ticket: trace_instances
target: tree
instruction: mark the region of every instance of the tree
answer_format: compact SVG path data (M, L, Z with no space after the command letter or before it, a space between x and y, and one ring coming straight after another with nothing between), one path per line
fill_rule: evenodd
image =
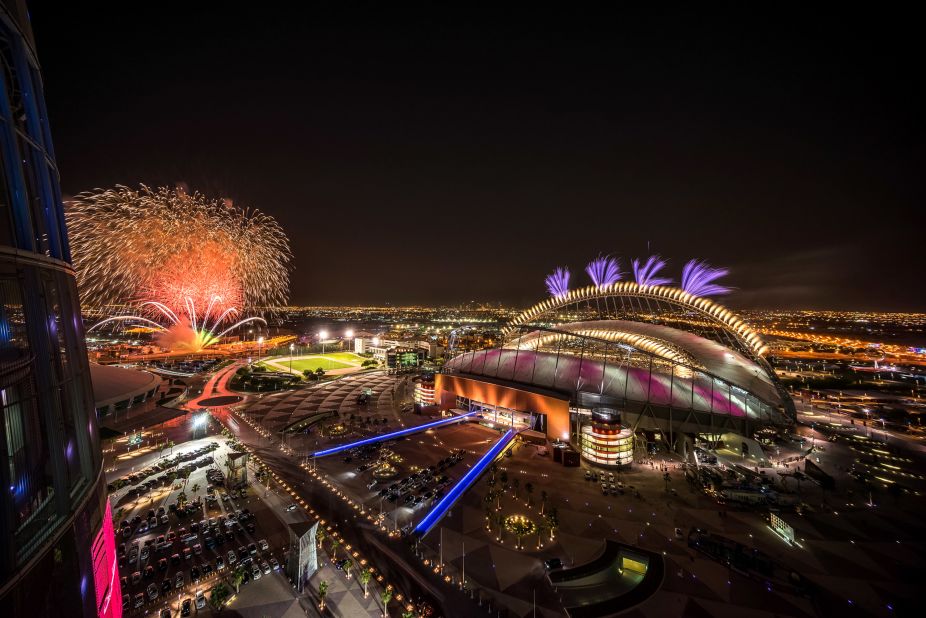
M303 371L303 374L306 379L312 380L316 379L316 375L311 369L307 369Z
M225 583L220 581L212 588L209 600L210 606L218 612L221 612L230 596L230 592Z
M528 500L527 504L528 508L532 508L532 495L534 488L532 483L529 482L525 484L525 490L528 496Z
M384 589L380 595L381 600L383 603L383 614L384 618L388 618L388 611L387 606L393 595L392 591L388 589Z
M512 482L512 487L514 491L514 495L517 500L518 497L519 490L520 486L520 482L519 479L515 478Z
M324 376L326 372L325 371L322 367L318 367L315 371L316 377L320 378Z
M182 491L178 494L177 501L178 508L180 508L185 504L187 500L187 496L185 492L186 491Z
M503 470L499 475L499 479L503 487L507 488L508 478L507 472Z
M198 492L200 488L200 487L199 483L194 483L191 489L191 490L194 494Z
M318 527L316 534L316 540L318 544L318 548L320 549L323 547L323 543L327 536L325 531L322 527Z
M319 608L324 610L325 606L325 597L327 596L329 584L324 580L319 583L319 590L318 590L320 601Z
M369 569L362 569L358 575L358 579L363 586L364 594L364 598L368 598L368 591L367 586L372 577L372 575Z
M541 492L541 515L545 514L544 513L548 496L547 492L543 489Z
M338 538L333 538L331 543L332 553L331 557L332 561L336 559L336 554L341 542Z
M558 520L558 515L556 507L552 507L545 516L545 520L546 526L550 533L550 540L552 541L554 538L554 531L557 529L559 521Z
M346 572L346 577L349 581L351 578L351 570L354 565L353 560L347 559L343 566L343 570Z
M239 565L232 575L230 579L235 588L237 594L240 590L240 586L244 579L244 566Z

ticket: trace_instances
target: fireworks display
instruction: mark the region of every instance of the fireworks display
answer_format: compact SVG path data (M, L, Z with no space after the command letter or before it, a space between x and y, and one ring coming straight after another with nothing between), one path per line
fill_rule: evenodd
M729 269L712 267L704 260L692 259L684 265L681 280L681 289L691 295L700 297L725 294L729 293L732 289L715 283L716 280L729 274ZM631 263L635 282L643 286L673 286L672 278L658 276L668 262L657 255L652 255L644 261L635 258ZM612 285L622 279L619 260L610 256L599 256L590 262L585 269L596 288ZM560 267L545 279L547 289L554 298L565 297L569 292L570 270L566 267Z
M648 258L646 262L641 264L640 259L633 259L632 266L635 280L637 284L650 286L661 285L659 286L671 285L672 281L670 278L659 277L655 276L665 267L666 263L659 255L653 255Z
M565 266L557 269L551 274L546 277L545 282L550 295L556 297L565 296L569 291L569 287L570 271Z
M717 279L730 273L727 269L711 267L707 262L693 259L685 264L682 275L681 286L683 290L695 296L706 296L728 294L731 288L712 283Z
M585 269L595 286L600 287L610 285L620 280L622 276L618 260L609 256L600 256L588 264Z
M289 242L280 225L271 217L255 210L246 210L177 189L164 188L152 189L143 185L137 191L124 186L84 193L67 204L66 217L80 295L84 306L126 305L138 309L136 316L115 316L103 322L126 322L134 319L164 331L191 330L186 344L200 349L239 324L259 318L248 318L220 331L222 326L237 320L241 311L270 308L285 303L288 295L290 251Z

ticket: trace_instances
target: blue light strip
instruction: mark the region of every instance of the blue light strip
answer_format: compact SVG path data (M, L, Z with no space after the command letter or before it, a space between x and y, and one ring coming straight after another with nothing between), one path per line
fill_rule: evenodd
M448 418L382 435L373 437L315 452L313 457L322 457L351 449L356 447L388 440L429 429L457 422L466 418L473 416L477 412L469 412L458 416Z
M460 496L476 481L485 468L491 464L504 449L517 433L513 429L509 429L482 457L418 524L413 531L423 538L443 516Z

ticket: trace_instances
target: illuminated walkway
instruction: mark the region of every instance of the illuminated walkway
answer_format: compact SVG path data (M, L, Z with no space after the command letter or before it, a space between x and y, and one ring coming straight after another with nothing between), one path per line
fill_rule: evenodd
M429 429L444 426L464 420L476 414L476 412L470 412L457 416L451 417L405 429L357 441L318 451L312 454L313 457L323 457L361 446L389 440L423 431Z
M509 429L480 459L463 477L434 507L419 523L413 531L423 538L453 505L478 478L485 469L498 457L517 434L513 429Z

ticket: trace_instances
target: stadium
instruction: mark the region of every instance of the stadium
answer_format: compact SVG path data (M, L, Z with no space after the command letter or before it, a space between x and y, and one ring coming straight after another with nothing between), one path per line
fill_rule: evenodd
M616 282L571 290L562 289L515 317L506 327L504 340L498 348L469 351L452 357L435 380L435 397L442 410L476 412L484 423L518 430L524 438L550 440L578 451L584 460L607 467L632 464L634 454L661 443L668 449L690 458L697 444L712 448L722 445L751 460L764 463L766 458L754 435L758 430L791 425L795 407L764 357L768 349L759 335L731 311L708 299L671 286Z

